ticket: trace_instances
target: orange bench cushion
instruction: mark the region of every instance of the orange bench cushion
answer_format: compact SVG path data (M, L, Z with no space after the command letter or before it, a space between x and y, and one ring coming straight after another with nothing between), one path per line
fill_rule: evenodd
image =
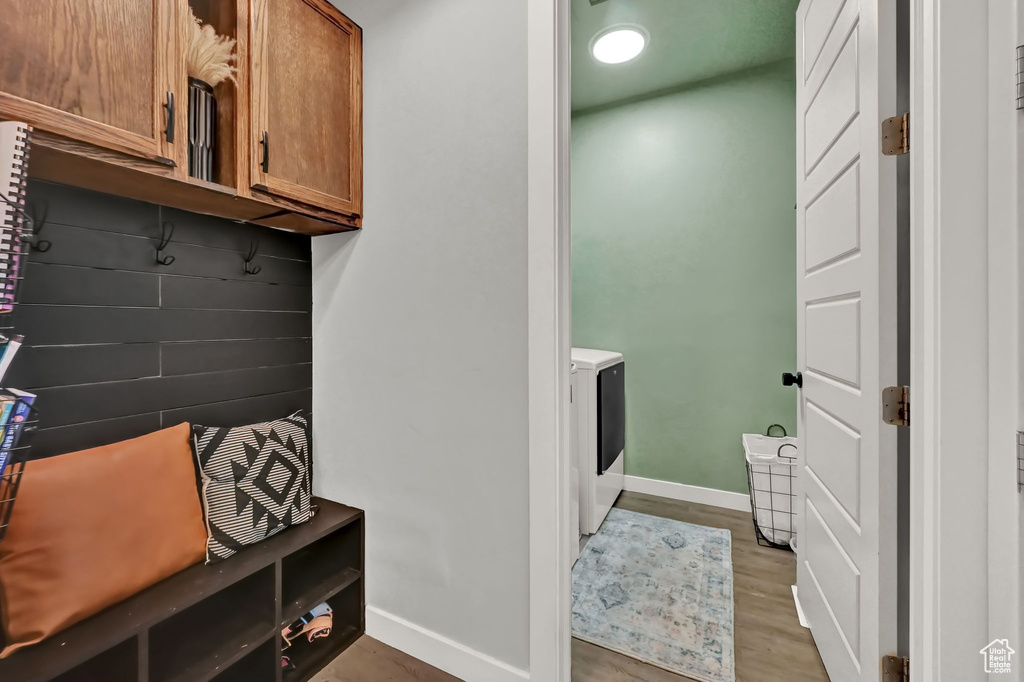
M24 471L6 537L0 544L0 610L6 645L0 654L0 659L23 647L34 644L169 576L204 559L207 534L197 488L188 424L182 424L134 439L28 463Z

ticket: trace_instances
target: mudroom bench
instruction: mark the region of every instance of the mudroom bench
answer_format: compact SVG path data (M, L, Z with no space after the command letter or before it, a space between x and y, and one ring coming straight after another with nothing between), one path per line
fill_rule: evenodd
M264 682L305 682L364 633L364 522L363 511L314 497L318 510L311 521L292 527L226 561L209 565L197 564L81 622L43 642L0 661L0 680L27 682ZM294 669L281 669L282 629L297 620L313 606L329 600L334 611L333 630L326 638L310 641L300 638L286 650Z

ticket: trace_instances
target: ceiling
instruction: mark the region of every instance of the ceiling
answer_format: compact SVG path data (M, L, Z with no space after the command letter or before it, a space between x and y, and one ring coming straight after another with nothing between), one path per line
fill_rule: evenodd
M572 0L572 109L580 110L698 81L739 70L795 57L795 13L799 0L607 0L592 7L590 0ZM649 32L650 40L644 52L636 60L618 65L600 64L589 53L590 40L601 30L617 24L639 24Z

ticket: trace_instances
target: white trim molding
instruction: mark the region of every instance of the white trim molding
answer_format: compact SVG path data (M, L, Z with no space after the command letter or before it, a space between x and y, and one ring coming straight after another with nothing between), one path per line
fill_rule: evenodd
M1019 146L1023 121L1015 105L1013 56L1021 34L1016 1L913 0L911 66L912 301L911 540L910 660L913 678L938 682L981 679L980 650L993 639L1008 639L1011 647L1021 651L1021 507L1015 481L1015 432L1022 427L1020 396L1020 333Z
M640 493L663 497L670 499L702 504L740 511L751 511L749 495L745 494L659 480L627 475L624 482L624 491Z
M486 680L490 682L522 682L530 679L529 672L515 668L494 658L373 606L366 606L366 634L375 639L454 676L467 681Z
M798 596L798 586L795 584L791 586L795 608L797 612L799 624L806 629L810 629L810 625L807 620Z
M527 265L529 464L530 677L536 682L569 682L571 661L571 624L570 619L572 548L573 535L570 531L569 388L571 321L571 277L569 221L570 144L569 53L570 3L565 0L527 0L527 36L528 192Z

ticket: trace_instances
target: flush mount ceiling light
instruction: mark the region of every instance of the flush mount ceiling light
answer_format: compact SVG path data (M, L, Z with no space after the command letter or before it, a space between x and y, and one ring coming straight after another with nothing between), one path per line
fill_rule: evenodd
M591 53L596 60L606 64L618 64L630 61L640 55L645 48L648 41L647 31L638 26L617 26L605 30L594 37L591 42L590 49Z

